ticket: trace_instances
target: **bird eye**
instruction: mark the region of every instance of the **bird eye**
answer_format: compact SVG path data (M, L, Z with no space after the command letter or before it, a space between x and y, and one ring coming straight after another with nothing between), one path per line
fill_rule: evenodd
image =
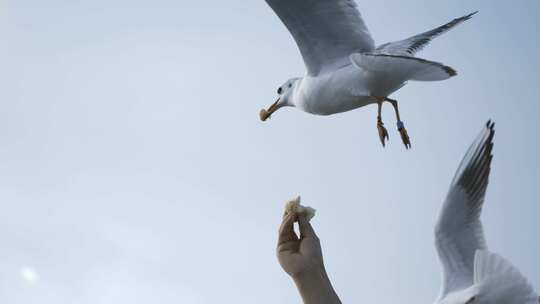
M282 92L282 88L280 87L277 89L277 93L280 95Z
M291 82L290 84L289 82L288 87L291 88L292 86Z

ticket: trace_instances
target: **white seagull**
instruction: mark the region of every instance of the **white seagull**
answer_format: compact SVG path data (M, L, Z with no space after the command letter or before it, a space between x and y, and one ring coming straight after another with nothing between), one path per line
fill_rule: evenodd
M442 288L436 304L490 304L494 303L517 304L539 304L539 298L525 277L508 261L496 254L488 251L483 232L480 216L488 183L492 153L494 130L494 123L488 122L479 136L471 146L464 157L451 184L448 194L441 210L435 230L436 245L443 272Z
M455 70L440 63L414 57L415 53L423 48L434 38L442 34L471 17L477 12L456 19L442 26L404 40L384 44L376 47L372 38L353 0L266 0L288 29L294 38L301 53L308 73L304 77L290 79L277 89L279 97L267 110L263 109L260 113L261 120L265 121L279 108L287 106L296 107L306 112L319 115L328 115L348 111L374 103L378 104L377 126L381 142L384 148L388 133L381 119L381 106L384 101L389 101L394 107L397 118L397 126L406 148L411 146L405 127L399 116L397 101L387 97L402 87L410 80L423 81L435 81L444 80L456 75Z

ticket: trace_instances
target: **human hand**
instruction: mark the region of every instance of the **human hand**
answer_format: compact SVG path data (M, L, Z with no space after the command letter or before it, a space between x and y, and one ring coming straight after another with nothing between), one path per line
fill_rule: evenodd
M290 212L284 215L279 232L277 251L278 260L284 271L294 278L306 273L321 272L324 268L322 253L319 239L311 225L304 215ZM294 223L297 221L299 225L300 237L298 237L294 230Z
M328 277L324 266L321 246L320 241L311 225L304 214L298 214L294 212L290 212L284 215L279 232L277 248L277 256L281 266L293 279L305 304L342 304L334 290ZM299 225L300 237L294 232L294 223L297 221Z

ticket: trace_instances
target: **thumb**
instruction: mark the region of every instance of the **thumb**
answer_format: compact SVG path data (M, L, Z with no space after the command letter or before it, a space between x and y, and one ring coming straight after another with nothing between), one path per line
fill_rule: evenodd
M301 238L311 238L318 239L318 237L309 221L305 215L306 214L298 214L298 219L300 234Z

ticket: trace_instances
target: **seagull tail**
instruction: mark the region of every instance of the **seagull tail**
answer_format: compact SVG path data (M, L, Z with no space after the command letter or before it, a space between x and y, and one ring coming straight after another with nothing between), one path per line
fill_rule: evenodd
M485 250L477 250L475 254L474 267L474 284L480 287L481 290L479 294L484 303L494 302L501 303L520 303L529 304L538 303L539 298L527 280L520 272L517 268L513 266L510 262L498 255Z
M397 81L405 82L410 80L423 81L438 81L448 79L458 74L453 68L444 65L440 63L414 57L408 56L384 54L372 53L354 53L349 58L356 67L372 72L377 76L387 79L393 79Z

